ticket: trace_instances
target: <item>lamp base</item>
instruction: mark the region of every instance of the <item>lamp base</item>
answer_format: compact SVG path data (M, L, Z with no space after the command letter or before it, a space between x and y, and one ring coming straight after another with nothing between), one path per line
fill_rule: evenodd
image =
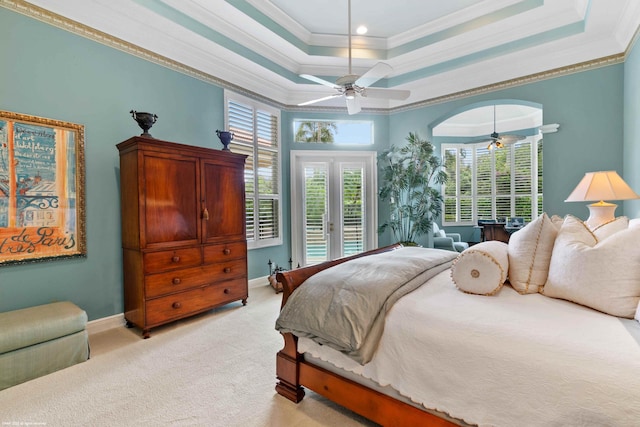
M584 223L592 230L599 226L611 221L615 219L615 210L618 206L615 204L602 201L588 205L590 213L589 217Z

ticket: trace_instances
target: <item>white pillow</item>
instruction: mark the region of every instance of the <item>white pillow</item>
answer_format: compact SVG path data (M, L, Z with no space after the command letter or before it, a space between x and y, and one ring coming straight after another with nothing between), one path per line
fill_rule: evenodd
M507 244L499 241L487 241L475 245L465 250L458 256L451 268L451 277L458 288L464 292L482 295L492 295L499 291L506 280L509 265Z
M547 281L544 287L543 294L547 296L569 300L618 317L633 318L640 301L640 244L640 226L619 231L600 241L596 237L583 222L572 216L567 217L557 236L552 254Z
M521 294L539 293L546 282L553 248L558 230L548 215L544 213L523 228L513 233L510 237L508 246L509 264L509 270L508 275L511 286Z
M440 229L434 233L434 237L442 237L442 238L446 237L446 232L444 230Z

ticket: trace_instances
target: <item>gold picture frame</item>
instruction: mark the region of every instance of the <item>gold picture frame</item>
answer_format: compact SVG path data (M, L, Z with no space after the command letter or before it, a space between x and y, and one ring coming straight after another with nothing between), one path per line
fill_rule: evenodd
M86 256L85 210L84 125L5 111L0 111L0 265L5 265L70 257Z

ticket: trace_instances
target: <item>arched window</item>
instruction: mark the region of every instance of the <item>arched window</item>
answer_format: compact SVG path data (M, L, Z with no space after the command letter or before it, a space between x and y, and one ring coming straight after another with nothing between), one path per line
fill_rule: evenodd
M538 216L542 211L543 188L542 171L542 109L535 105L494 101L469 107L465 110L454 114L433 127L433 139L441 144L441 151L449 180L442 188L444 203L442 225L475 225L480 220L502 220L509 217L522 217L526 222Z

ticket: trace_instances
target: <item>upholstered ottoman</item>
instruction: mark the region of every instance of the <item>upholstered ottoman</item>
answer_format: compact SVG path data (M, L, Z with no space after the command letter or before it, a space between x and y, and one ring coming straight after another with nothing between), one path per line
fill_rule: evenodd
M58 302L29 308L0 313L0 390L53 372L87 360L89 356L88 334L86 330L87 317L86 312L70 302Z

